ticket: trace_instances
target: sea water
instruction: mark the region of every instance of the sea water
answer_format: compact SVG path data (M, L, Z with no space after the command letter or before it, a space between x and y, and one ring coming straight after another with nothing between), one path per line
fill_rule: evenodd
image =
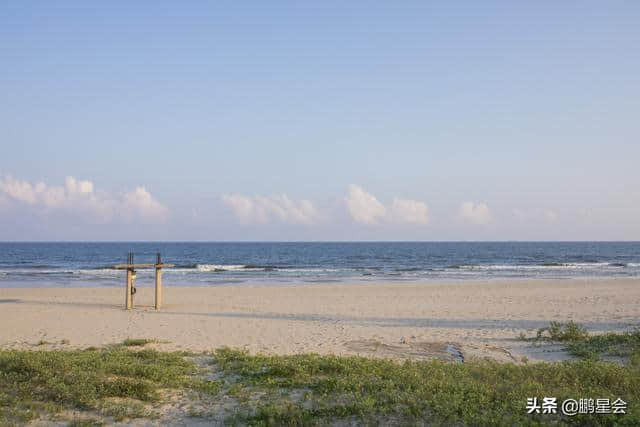
M35 287L122 286L125 273L112 267L126 262L128 252L135 252L135 263L153 263L158 252L162 253L162 261L176 266L165 269L164 282L169 285L212 286L229 284L276 283L327 283L386 282L513 279L539 278L544 279L567 279L579 277L640 277L640 242L261 242L70 242L48 243L0 242L0 287ZM153 269L138 270L137 286L153 286Z

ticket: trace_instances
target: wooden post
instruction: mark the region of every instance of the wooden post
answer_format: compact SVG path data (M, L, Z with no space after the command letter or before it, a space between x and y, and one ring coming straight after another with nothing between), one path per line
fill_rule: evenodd
M160 253L157 253L155 268L155 309L158 310L161 308L162 300L162 268L163 266Z
M135 285L136 275L136 271L134 270L132 270L131 277L131 293L130 297L131 301L131 308L134 308L134 297L136 290Z
M126 277L126 301L125 305L127 310L128 310L132 309L133 305L132 290L132 274L133 270L128 268L127 270Z
M155 285L155 309L158 310L161 308L162 300L162 264L156 264Z

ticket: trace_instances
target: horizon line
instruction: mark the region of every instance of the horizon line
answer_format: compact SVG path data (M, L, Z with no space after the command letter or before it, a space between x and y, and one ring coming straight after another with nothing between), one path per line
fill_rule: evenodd
M11 243L640 243L640 240L518 240L514 239L512 240L0 240L0 244Z

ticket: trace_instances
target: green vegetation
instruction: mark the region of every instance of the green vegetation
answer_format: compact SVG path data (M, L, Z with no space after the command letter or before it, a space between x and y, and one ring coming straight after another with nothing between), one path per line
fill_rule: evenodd
M70 409L82 411L82 417L70 421L72 425L96 425L140 417L153 418L163 416L157 411L158 405L181 399L177 405L185 417L225 419L227 423L257 425L318 425L359 422L368 425L412 425L426 422L431 425L531 425L553 423L557 425L640 425L640 409L638 391L640 387L640 363L633 358L629 364L611 363L590 358L562 363L504 364L493 362L448 363L441 361L396 361L358 357L323 356L311 354L287 356L250 355L241 351L222 349L212 354L196 355L162 352L119 345L100 349L40 351L0 351L0 425L22 424L41 416L52 418ZM629 404L626 415L582 415L567 417L560 414L526 414L527 397L557 397L559 402L567 398L621 398ZM637 351L638 334L634 332L619 338L604 338L593 348L604 348L603 353ZM576 336L571 328L550 329L548 338ZM591 340L595 337L565 341L570 345Z
M217 395L221 391L222 387L222 383L218 381L203 379L197 379L192 382L192 388L198 392L213 396Z
M546 341L565 343L567 351L572 355L583 359L620 358L627 360L632 364L640 364L640 328L622 333L609 333L598 335L590 335L584 326L572 321L564 323L552 321L549 327L539 329L535 338L531 339L533 342ZM520 339L528 339L522 333Z
M511 425L547 423L594 425L639 425L640 409L636 404L640 387L640 365L625 366L592 360L567 362L554 364L542 363L523 365L482 362L455 364L438 361L408 361L401 363L385 360L363 358L308 355L284 356L251 356L243 352L221 349L215 355L216 366L235 380L226 392L242 393L245 397L244 409L237 412L245 416L234 421L256 425L290 425L325 424L337 419L363 421L368 424L415 424L426 419L432 424ZM569 398L594 397L615 399L619 397L630 403L627 415L599 415L568 417L557 415L527 415L525 409L527 397L555 396L560 401Z
M136 346L145 346L146 344L153 343L157 342L157 340L147 339L135 338L137 339L128 338L123 341L122 345L129 347Z
M106 399L98 405L99 412L103 415L113 417L116 422L131 418L152 418L156 415L150 410L140 401L133 399L112 398L114 399Z
M573 321L566 322L557 322L551 321L549 327L541 328L537 331L536 340L546 339L546 340L562 342L568 342L586 339L589 335L585 327Z
M0 424L23 423L43 413L54 413L66 408L97 411L120 418L124 416L136 416L143 413L135 402L152 402L158 399L160 388L185 387L190 384L190 375L195 372L195 365L178 353L163 353L151 350L130 351L122 347L80 351L0 351ZM124 403L113 403L112 398L129 399ZM116 408L120 405L135 409Z
M631 363L640 363L640 328L635 330L622 333L608 333L601 335L590 336L582 340L571 341L567 346L568 351L575 356L585 358L599 358L605 356L627 358L631 360Z
M71 421L68 423L68 427L88 427L101 426L105 424L100 420L93 418L87 418L85 419L75 419Z

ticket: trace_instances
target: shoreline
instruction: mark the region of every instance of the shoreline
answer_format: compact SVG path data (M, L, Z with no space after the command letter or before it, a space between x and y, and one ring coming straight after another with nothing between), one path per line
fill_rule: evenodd
M516 277L497 276L493 277L476 277L443 279L439 278L401 279L390 279L384 276L379 279L365 280L332 279L322 280L302 280L298 278L290 280L273 281L251 278L244 279L238 278L221 279L217 282L205 282L175 283L172 279L170 272L164 271L163 275L169 282L169 286L180 288L209 288L241 286L245 287L250 286L286 287L291 286L347 286L412 285L454 285L468 283L485 283L524 282L529 283L533 282L598 281L640 281L640 276L606 276L602 275L584 276L549 277L540 276ZM124 287L125 277L124 272L120 281L112 284L98 284L90 286L82 284L77 285L66 283L62 284L50 282L43 285L41 281L38 286L19 286L20 282L14 282L18 285L7 286L7 282L0 282L0 292L4 289L119 289ZM135 283L137 288L154 288L153 276L149 275L144 281L139 280Z
M640 325L640 280L627 278L587 279L545 279L516 280L388 282L380 283L253 284L204 286L165 286L164 308L157 313L152 307L152 288L141 286L136 297L136 308L128 313L124 308L124 287L0 288L0 348L44 349L49 348L77 348L114 344L129 338L147 338L162 341L152 346L164 350L207 351L222 347L245 349L252 353L283 354L312 353L329 354L358 354L367 356L416 359L449 357L451 348L459 350L466 360L487 358L505 362L523 359L555 361L570 358L556 345L535 346L517 339L520 332L532 337L538 328L548 326L549 322L571 320L584 324L590 332L621 331Z

